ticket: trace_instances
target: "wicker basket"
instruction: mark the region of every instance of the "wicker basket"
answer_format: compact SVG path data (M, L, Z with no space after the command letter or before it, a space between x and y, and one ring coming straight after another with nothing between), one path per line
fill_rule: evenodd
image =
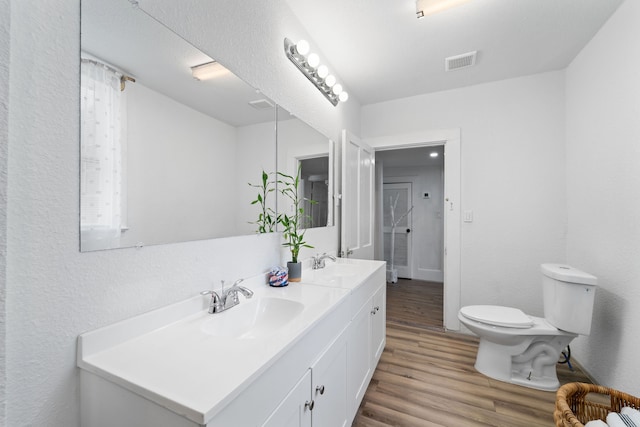
M584 427L584 423L594 420L601 420L605 421L609 412L619 412L623 407L628 406L636 408L640 408L640 398L609 388L592 384L580 383L568 383L557 390L556 397L556 407L554 413L554 418L556 427ZM587 396L591 393L595 393L595 395Z

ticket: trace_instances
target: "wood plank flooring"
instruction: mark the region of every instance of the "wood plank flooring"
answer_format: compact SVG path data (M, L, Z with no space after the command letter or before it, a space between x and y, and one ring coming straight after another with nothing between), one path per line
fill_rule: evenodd
M555 393L536 390L505 383L491 379L475 371L474 366L478 343L474 336L444 331L442 327L442 285L423 281L399 280L397 284L387 284L387 341L385 349L352 427L415 426L460 426L547 427L554 426L552 415L555 401ZM574 373L568 369L566 364L559 365L558 374L561 383L576 381L591 382L574 362Z

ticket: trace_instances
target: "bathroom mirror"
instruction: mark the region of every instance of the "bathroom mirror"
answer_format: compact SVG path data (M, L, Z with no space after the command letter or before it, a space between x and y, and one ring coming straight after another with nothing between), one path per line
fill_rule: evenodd
M333 226L333 141L303 121L278 106L278 124L277 135L279 156L278 163L280 170L290 176L294 176L299 166L300 174L299 197L306 199L303 205L305 216L303 228L313 228ZM278 204L281 211L286 212L292 209L287 200L279 199ZM313 199L313 203L307 201Z
M209 67L210 77L193 78L192 67L214 62L215 54L202 52L133 5L129 0L82 0L81 5L81 202L81 251L161 244L250 234L255 233L258 208L250 203L256 196L256 191L247 183L259 183L262 171L276 172L276 109L271 101L223 67Z

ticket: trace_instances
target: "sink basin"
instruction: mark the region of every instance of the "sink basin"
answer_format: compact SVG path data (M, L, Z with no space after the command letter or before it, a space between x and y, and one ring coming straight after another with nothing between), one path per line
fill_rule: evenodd
M330 284L342 281L342 279L353 277L359 274L358 266L354 265L335 263L331 264L327 263L326 267L315 270L310 270L303 275L303 280L309 283L322 284Z
M281 328L290 323L305 307L302 303L281 298L269 297L254 298L255 299L241 300L240 304L223 312L209 315L207 320L202 323L201 328L203 332L214 336L232 339L255 339L267 337L275 333Z

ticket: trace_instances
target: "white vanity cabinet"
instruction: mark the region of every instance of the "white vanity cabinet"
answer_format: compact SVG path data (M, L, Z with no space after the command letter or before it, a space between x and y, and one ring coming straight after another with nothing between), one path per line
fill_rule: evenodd
M371 347L372 365L374 369L380 359L386 343L386 287L383 283L372 297L371 326Z
M350 413L350 420L354 417L362 400L380 358L386 342L386 287L385 270L380 268L367 278L361 286L353 291L352 300L352 309L353 315L350 327L349 340L347 389Z
M311 411L314 406L310 397L312 384L311 381L311 370L309 369L262 426L263 427L312 427Z
M346 329L314 364L311 371L312 375L312 398L314 405L312 412L312 426L317 427L327 426L344 427L351 425L352 420L349 416L347 394L347 374L348 370L347 347L348 330Z
M326 426L345 427L351 424L348 417L346 393L347 359L347 329L331 344L313 364L287 396L269 417L262 427L297 427Z
M84 427L227 427L235 426L292 427L347 427L351 425L385 344L385 277L384 262L363 261L341 271L355 275L337 286L306 283L292 284L285 289L271 288L260 282L252 287L254 297L229 310L228 314L207 314L207 301L197 297L81 335L78 342L78 364L80 368L81 422ZM275 307L271 317L266 317L247 332L237 322L252 313L259 313L260 307ZM240 335L231 337L224 335L234 326ZM213 329L210 322L220 322L224 329ZM292 312L283 318L282 309ZM264 322L271 322L269 328L264 328Z

